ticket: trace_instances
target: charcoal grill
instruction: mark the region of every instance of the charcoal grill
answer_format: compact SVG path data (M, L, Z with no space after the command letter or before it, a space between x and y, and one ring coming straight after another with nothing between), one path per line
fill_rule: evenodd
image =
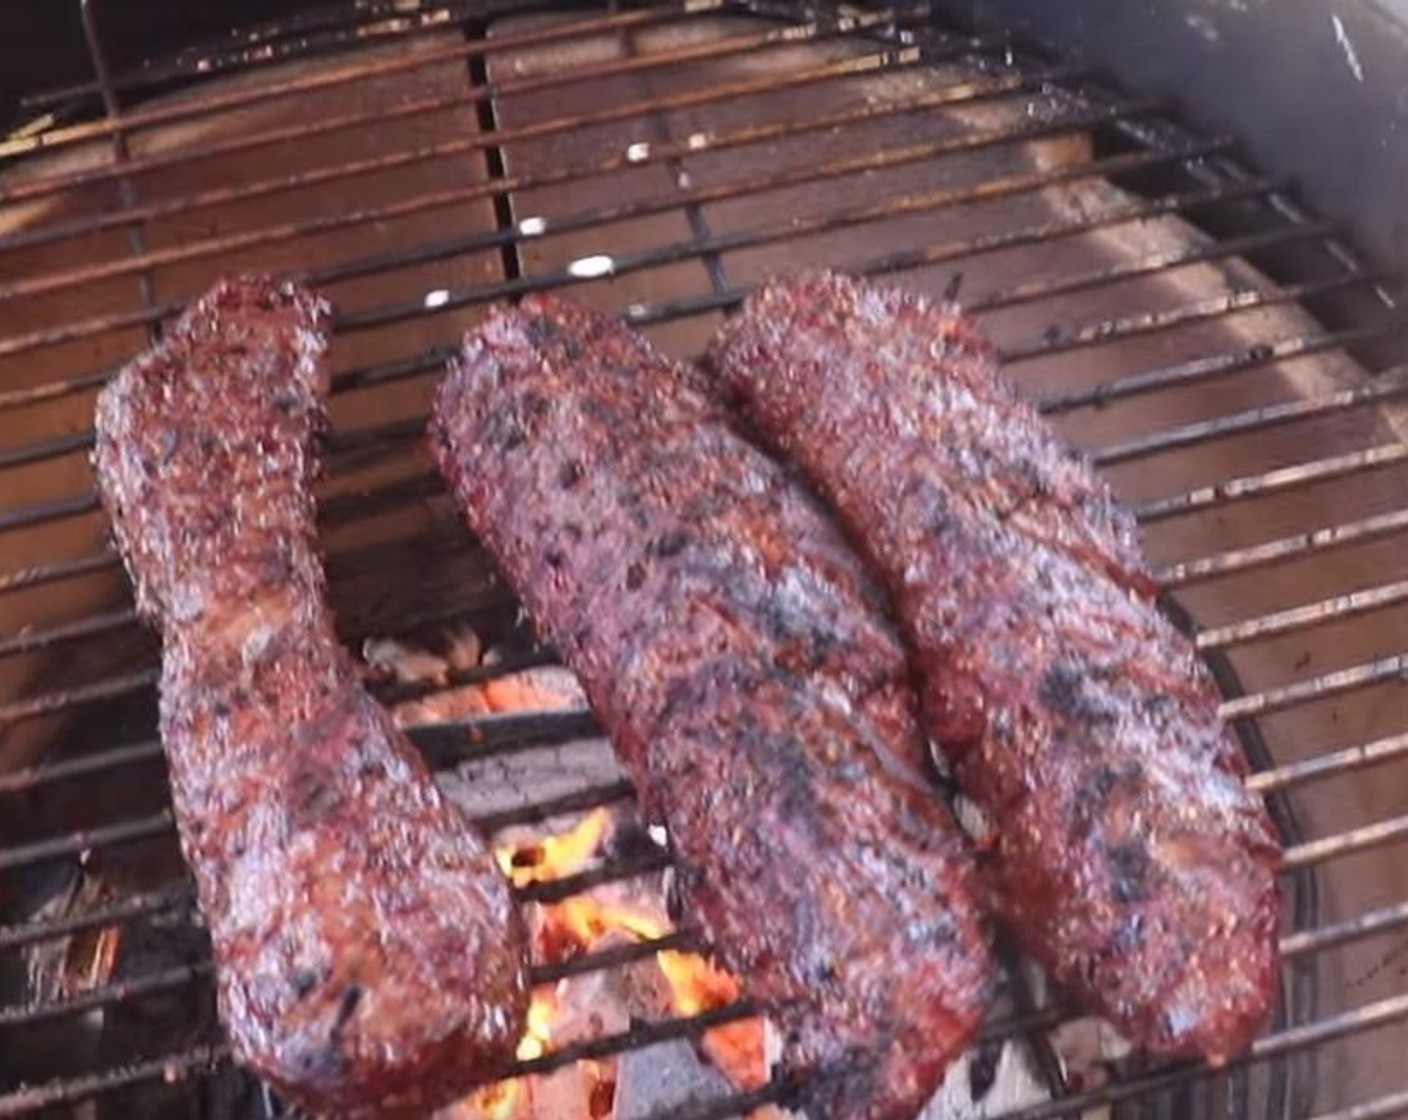
M627 317L676 355L696 354L723 314L768 273L810 265L842 266L934 293L957 293L1002 344L1012 374L1104 469L1141 516L1172 614L1198 637L1287 845L1284 979L1276 1024L1249 1054L1220 1071L1122 1058L1103 1084L1080 1084L1051 1041L1072 1013L1013 961L1004 1005L982 1032L987 1065L1014 1047L1041 1073L1041 1096L1013 1108L973 1113L1015 1120L1068 1116L1366 1119L1408 1115L1408 652L1408 423L1404 328L1391 277L1354 252L1341 225L1306 211L1283 180L1249 166L1230 139L1189 129L1167 103L1107 89L1082 68L995 31L958 24L941 3L884 7L704 0L649 5L363 0L205 39L131 68L108 66L103 3L78 9L92 75L74 85L28 93L0 152L0 1008L0 1115L279 1117L286 1107L230 1066L211 1011L210 969L175 846L154 722L155 641L137 625L86 469L95 389L217 275L256 267L310 280L336 300L335 394L321 509L336 606L348 641L465 620L517 651L497 665L458 672L451 685L545 662L480 552L462 531L417 444L429 392L447 350L490 302L550 288ZM596 731L585 711L499 716L418 729L413 738L449 773L543 754ZM633 799L619 774L555 782L477 814L491 832ZM741 1003L648 1023L521 1062L529 1075L682 1037L758 1012ZM668 867L668 851L643 841L584 872L522 892L542 902ZM93 946L121 929L117 964L95 981L59 990L41 983L45 965ZM694 942L686 912L674 934L536 970L542 984ZM706 1120L786 1101L795 1087L780 1081L660 1114Z

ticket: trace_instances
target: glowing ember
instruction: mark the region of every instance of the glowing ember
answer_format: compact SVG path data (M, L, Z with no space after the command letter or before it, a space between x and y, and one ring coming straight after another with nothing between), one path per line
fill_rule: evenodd
M656 959L670 985L678 1014L692 1016L737 1002L740 996L740 987L733 977L696 954L667 951L658 954ZM704 1049L711 1060L736 1085L744 1089L758 1088L768 1080L762 1020L751 1019L728 1024L711 1030L704 1036Z
M592 1038L624 1031L636 1019L672 1014L687 1018L737 1002L741 991L735 979L697 954L669 949L626 969L651 968L650 997L639 1007L602 973L579 974L534 991L517 1057L525 1062ZM373 672L407 683L436 683L442 690L396 707L397 721L404 725L467 718L488 713L575 708L586 702L574 679L559 667L529 669L471 685L445 688L452 671L493 662L471 630L450 632L439 655L387 639L366 649ZM529 907L535 962L562 963L615 945L659 940L671 932L660 881L655 878L610 884L553 904ZM617 1061L582 1061L562 1070L495 1083L438 1114L442 1120L603 1120L614 1114ZM516 886L565 879L600 862L616 826L611 810L592 811L564 831L514 840L495 851L498 864ZM702 1040L702 1052L739 1088L755 1088L767 1080L763 1023L755 1019L712 1029Z
M521 886L531 883L559 879L579 872L591 863L611 829L611 817L605 809L598 809L587 816L577 825L566 832L512 847L499 849L496 854L500 866L516 885Z
M632 940L655 941L671 931L661 891L647 892L617 884L611 897L581 895L534 908L532 925L537 958L553 962L574 959L604 946ZM557 880L585 870L598 860L614 826L609 810L593 811L566 830L498 850L499 864L517 885ZM605 1024L595 1009L569 1006L583 994L570 992L571 979L534 991L529 1009L527 1029L516 1053L521 1060L532 1059L593 1034L583 1032L583 1021L589 1022L596 1034L620 1028ZM666 949L654 955L671 1012L687 1018L733 1003L741 992L734 978L696 953ZM719 1027L706 1034L701 1045L706 1056L739 1088L755 1088L767 1080L762 1022L754 1020ZM544 1092L529 1079L517 1079L486 1087L441 1120L454 1116L491 1120L522 1120L543 1115L535 1106L561 1108L534 1098ZM616 1076L615 1060L579 1062L574 1069L574 1098L583 1120L601 1120L612 1115Z

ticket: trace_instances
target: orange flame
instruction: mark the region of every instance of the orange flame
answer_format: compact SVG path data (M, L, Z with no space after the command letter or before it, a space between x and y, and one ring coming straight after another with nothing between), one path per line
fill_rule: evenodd
M499 865L517 886L563 878L582 870L592 862L611 826L610 813L605 809L596 809L565 833L549 836L522 846L498 849L496 855Z
M671 931L663 909L580 895L542 908L542 941L571 954L588 952L612 934L623 932L643 941L659 940ZM516 885L558 880L584 870L597 859L613 825L609 810L599 808L565 831L495 852L500 866ZM673 1010L686 1018L734 1003L741 996L738 981L699 954L671 949L658 952L655 958L665 980ZM705 1035L704 1048L710 1059L739 1087L754 1088L766 1082L763 1029L758 1019L716 1027ZM554 990L538 989L532 994L526 1030L516 1053L521 1061L537 1057L552 1049L554 1027L563 1013ZM520 1078L481 1089L469 1102L474 1114L492 1120L515 1120L532 1089ZM615 1067L608 1063L591 1063L592 1082L609 1090Z

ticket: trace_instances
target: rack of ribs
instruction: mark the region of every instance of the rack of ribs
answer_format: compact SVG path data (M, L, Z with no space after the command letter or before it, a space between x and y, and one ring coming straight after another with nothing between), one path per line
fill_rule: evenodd
M891 595L917 669L927 729L994 830L986 866L996 909L1053 978L1153 1052L1223 1060L1244 1048L1266 1019L1277 979L1278 847L1265 807L1245 789L1243 758L1218 714L1218 692L1191 645L1158 611L1132 519L1083 459L1069 449L1000 375L995 353L956 310L836 275L822 274L768 284L724 327L707 363L773 449L788 456L833 507Z
M883 613L882 600L833 526L780 467L735 434L690 369L667 360L645 340L611 319L547 297L530 296L519 309L500 309L466 339L432 410L431 445L470 526L494 556L542 632L578 676L652 816L665 822L680 867L678 883L688 918L781 1030L785 1069L809 1076L806 1105L832 1120L908 1120L922 1107L983 1016L991 973L987 938L975 904L971 869L954 821L931 792L904 654Z
M143 615L161 629L160 725L183 852L195 875L199 904L213 942L219 1009L236 1058L311 1110L354 1116L421 1116L511 1059L527 1013L526 944L508 888L482 838L440 794L424 762L366 691L334 632L315 535L314 442L323 421L326 304L295 286L244 277L222 283L189 309L161 343L129 364L98 398L95 464L99 487Z

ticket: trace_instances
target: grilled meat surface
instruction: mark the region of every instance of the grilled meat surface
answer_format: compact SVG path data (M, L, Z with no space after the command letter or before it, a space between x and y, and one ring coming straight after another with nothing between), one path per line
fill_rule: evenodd
M180 836L214 946L220 1013L237 1058L311 1110L345 1116L421 1116L512 1056L526 1016L525 941L507 886L483 840L439 793L423 761L366 691L334 633L314 532L314 438L323 421L326 304L296 287L247 277L222 283L189 310L161 344L132 362L98 398L95 465L102 495L144 614L164 636L159 716Z
M778 466L734 434L691 370L671 362L618 322L550 298L533 296L517 310L498 310L468 338L436 400L431 427L433 449L471 526L496 558L541 630L578 675L651 813L668 823L687 911L752 998L767 1004L784 1037L784 1061L793 1073L813 1072L811 1114L838 1120L897 1120L913 1116L935 1089L949 1060L972 1035L983 1012L990 968L986 936L975 912L970 867L952 819L925 787L924 758L903 653L884 618L880 599L836 531Z
M1277 842L1264 807L1243 787L1244 762L1218 712L1218 693L1193 648L1158 612L1132 519L1079 455L1067 448L1000 375L995 354L956 311L834 274L774 282L752 297L711 348L709 363L771 446L793 459L839 514L892 595L918 671L927 729L946 754L961 787L986 813L995 832L987 863L996 906L1027 947L1058 981L1152 1052L1223 1059L1244 1048L1267 1018L1277 976Z

